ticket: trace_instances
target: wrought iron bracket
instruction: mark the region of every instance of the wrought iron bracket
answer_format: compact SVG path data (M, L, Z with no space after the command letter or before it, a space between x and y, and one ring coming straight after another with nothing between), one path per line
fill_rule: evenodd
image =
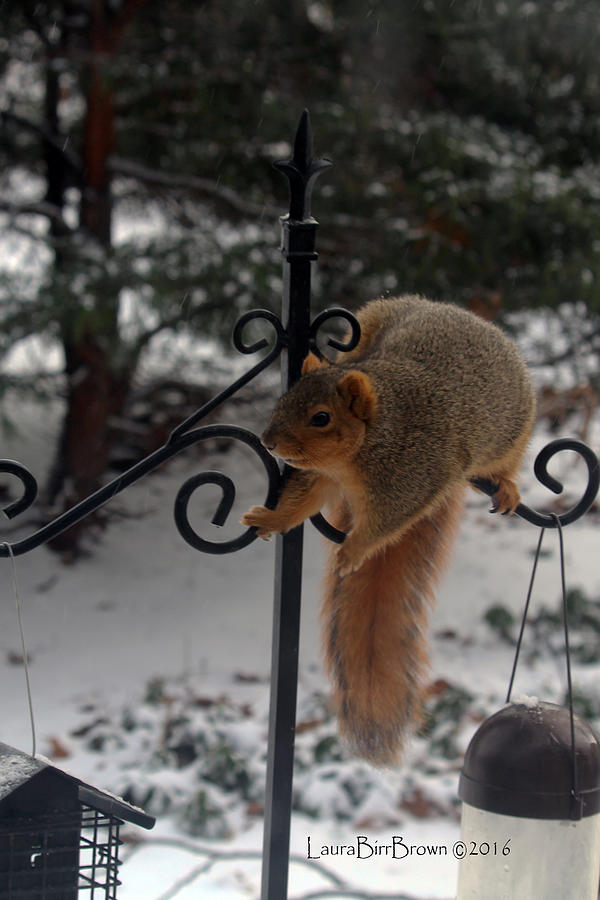
M175 428L164 445L77 504L28 536L11 543L10 551L6 543L0 544L0 557L22 555L46 543L103 506L131 485L180 452L201 441L216 438L239 440L255 452L265 467L268 483L265 505L272 508L276 505L282 479L279 466L254 433L238 426L225 424L193 427L273 363L290 344L290 336L278 317L269 310L253 310L241 316L234 327L232 344L242 354L253 354L269 346L269 340L262 338L249 345L244 342L243 331L248 322L261 319L272 326L276 337L268 352L261 361ZM235 498L235 485L229 477L218 472L204 472L194 476L184 483L177 494L174 511L176 525L183 538L196 549L215 554L234 552L246 546L256 538L256 530L250 527L238 537L225 542L205 540L193 530L187 515L188 503L194 490L204 484L211 483L221 487L224 494L211 523L220 526L225 524ZM1 511L11 520L31 507L38 495L38 484L33 474L22 464L14 460L0 458L0 473L16 477L21 482L22 494ZM350 350L359 342L360 330L355 318L346 310L335 308L320 313L309 325L309 344L316 349L319 329L331 318L341 317L350 322L352 330L351 339L345 344L329 337L328 343L332 348ZM341 533L316 516L316 526L326 535L339 540Z

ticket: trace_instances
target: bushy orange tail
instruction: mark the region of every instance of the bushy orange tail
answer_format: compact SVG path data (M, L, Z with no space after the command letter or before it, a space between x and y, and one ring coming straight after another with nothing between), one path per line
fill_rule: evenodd
M335 548L331 552L331 566L326 581L322 618L326 664L335 689L340 733L352 752L375 765L391 765L398 762L407 732L421 721L423 682L428 663L427 643L424 634L429 606L434 599L433 591L450 553L462 510L464 491L461 487L428 516L416 522L393 544L366 561L357 572L341 577L335 570ZM349 516L342 514L337 525L348 530Z

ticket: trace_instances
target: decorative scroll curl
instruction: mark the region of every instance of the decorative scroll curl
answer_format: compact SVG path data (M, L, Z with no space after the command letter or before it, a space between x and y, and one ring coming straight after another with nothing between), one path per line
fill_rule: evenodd
M349 323L351 331L349 339L345 343L332 338L328 339L327 344L338 351L344 352L348 352L352 350L358 345L361 334L360 324L353 314L343 308L334 307L325 310L316 316L310 325L309 336L309 344L312 350L318 352L317 343L317 336L318 332L324 323L330 319L335 318L340 318L344 319Z
M276 334L276 343L269 353L261 362L259 371L268 366L279 353L286 342L287 336L280 319L269 310L259 309L247 312L239 318L234 327L232 340L235 347L242 354L252 354L268 346L268 342L264 337L250 345L245 344L243 338L243 330L248 322L262 318L274 327Z
M2 510L7 519L11 519L28 509L36 500L38 492L38 486L36 480L29 470L21 464L12 460L2 460L0 463L0 471L15 475L21 482L23 488L23 492L20 498L10 504Z
M221 501L212 520L212 524L220 526L224 525L232 507L235 497L235 487L233 481L221 472L209 471L190 477L180 489L176 497L174 514L177 528L184 540L197 550L213 554L223 554L239 550L251 543L256 537L256 528L249 528L239 537L223 542L215 542L204 539L191 526L188 516L188 505L192 494L199 486L210 483L220 486L223 492ZM264 504L271 509L275 506L280 482L279 468L275 460L262 445L258 437L253 433L237 426L217 425L199 429L206 433L200 437L214 437L239 439L257 453L265 468L268 479L268 493Z

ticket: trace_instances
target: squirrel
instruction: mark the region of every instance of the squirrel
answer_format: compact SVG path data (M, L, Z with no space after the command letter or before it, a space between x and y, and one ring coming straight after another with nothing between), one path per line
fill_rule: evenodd
M361 337L355 349L338 353L333 363L308 353L299 379L278 402L261 440L267 449L293 468L274 509L255 505L241 519L263 538L290 530L328 505L331 523L348 534L341 545L331 545L322 612L325 665L334 686L340 733L352 752L375 765L388 766L400 761L407 734L421 723L428 657L425 633L428 609L460 523L467 480L484 477L497 485L492 512L512 513L520 501L516 479L535 419L535 397L526 366L514 343L495 325L455 305L409 296L372 300L358 311Z

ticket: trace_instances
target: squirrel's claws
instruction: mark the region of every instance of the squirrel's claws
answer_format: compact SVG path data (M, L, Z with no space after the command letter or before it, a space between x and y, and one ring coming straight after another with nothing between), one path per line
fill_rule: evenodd
M349 575L358 570L362 565L365 559L364 553L359 552L353 547L348 537L344 543L339 549L337 553L337 572L342 577Z
M240 520L241 524L248 527L255 527L257 536L264 540L268 540L275 529L272 522L273 511L263 506L254 506L244 514Z
M501 516L508 516L513 514L514 510L510 509L503 509L499 506L495 506L489 509L490 514L495 514L499 512Z
M509 508L503 508L498 505L490 508L489 511L492 514L498 513L503 516L513 515L515 509Z

